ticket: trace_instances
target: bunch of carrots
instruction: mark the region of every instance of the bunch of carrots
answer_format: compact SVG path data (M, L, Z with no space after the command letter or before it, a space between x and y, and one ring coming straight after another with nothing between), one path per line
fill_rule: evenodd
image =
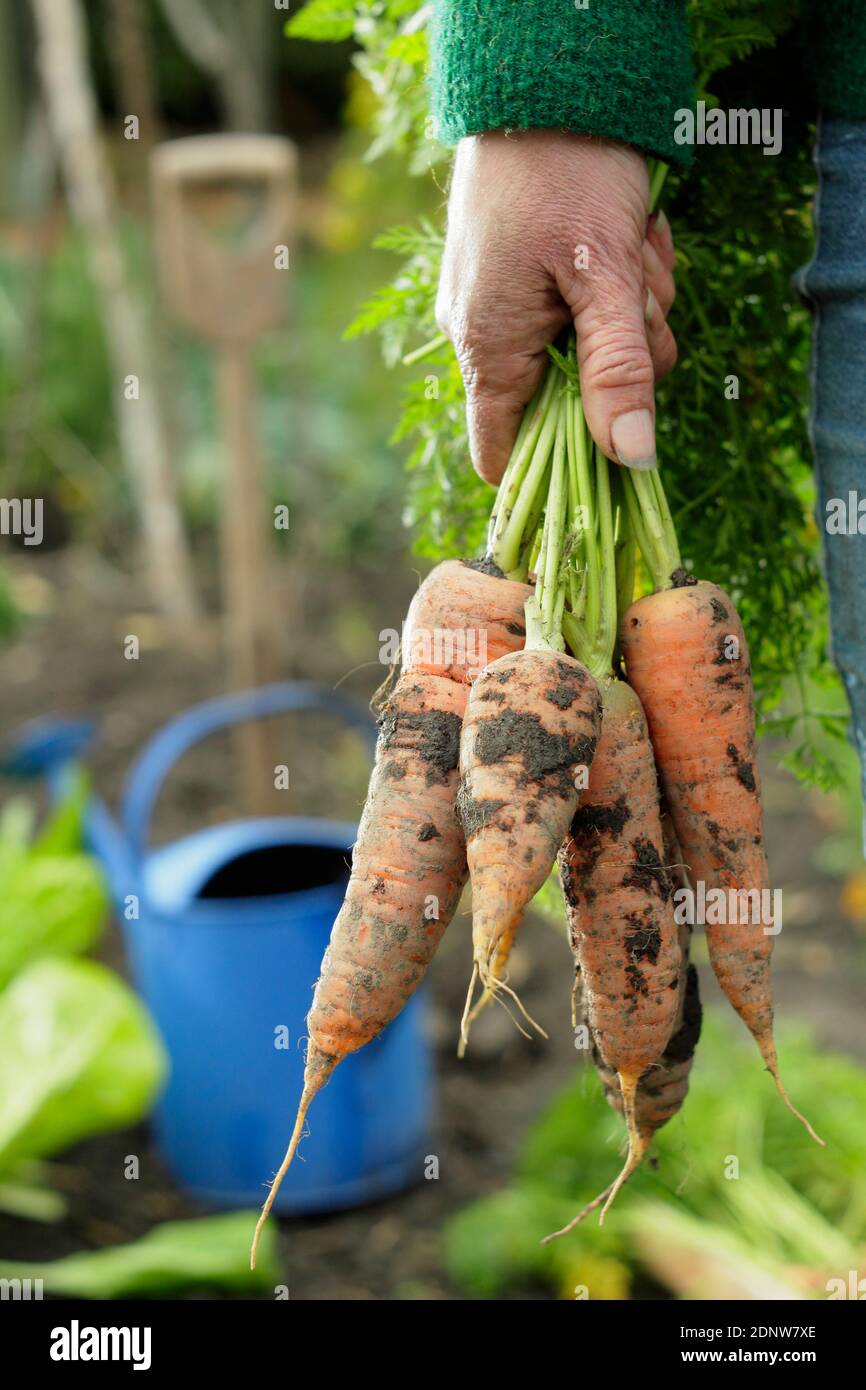
M577 1027L580 999L592 1055L609 1103L625 1117L628 1149L616 1180L549 1241L566 1234L600 1205L601 1217L647 1153L654 1133L682 1107L702 1024L697 972L689 962L691 924L675 919L674 890L698 884L753 903L769 888L748 645L733 602L725 592L685 571L660 475L615 467L595 447L583 416L573 339L564 353L551 346L549 367L525 413L491 513L483 558L441 562L421 584L406 615L400 676L379 709L380 736L345 900L334 925L310 1008L304 1086L287 1152L270 1186L252 1241L253 1268L260 1234L303 1133L309 1106L340 1061L382 1033L421 983L467 883L471 880L473 964L457 1051L464 1055L474 1017L494 998L545 1037L508 983L507 964L526 907L554 870L562 882L573 963L572 1026ZM724 994L749 1029L783 1101L818 1143L823 1143L790 1101L781 1081L774 1042L770 959L775 936L733 912L733 920L705 925L710 959ZM653 590L634 602L637 554ZM660 162L652 168L650 206L656 203L667 170ZM473 644L422 640L435 633L475 635ZM480 647L487 661L479 672L473 655Z
M604 1212L645 1155L655 1131L677 1112L685 1097L701 1019L695 968L689 965L690 926L675 921L673 890L686 882L745 894L768 888L748 648L733 602L722 590L685 572L660 476L615 467L594 447L583 416L573 344L564 355L554 349L543 382L525 414L489 520L487 552L481 560L443 562L425 579L411 603L404 631L403 668L379 712L380 737L345 900L335 923L311 1006L304 1086L290 1143L264 1205L252 1250L303 1132L309 1105L341 1060L379 1035L421 983L466 884L471 879L473 967L458 1049L465 1051L473 1018L492 998L514 1008L536 1029L508 982L507 962L526 907L557 864L564 892L574 969L572 1024L582 995L585 1024L608 1101L624 1114L629 1148L620 1175L559 1236L601 1204ZM813 1133L782 1087L774 1046L770 959L774 938L760 923L707 925L710 959L723 991L751 1032L784 1101ZM431 645L418 637L434 632L479 634L487 661L480 673L461 657L461 643ZM633 602L637 550L654 591Z

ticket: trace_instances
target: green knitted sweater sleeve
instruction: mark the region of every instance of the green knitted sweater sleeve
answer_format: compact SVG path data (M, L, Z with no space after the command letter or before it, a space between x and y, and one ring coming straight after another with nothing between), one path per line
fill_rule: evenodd
M688 163L691 150L674 142L675 111L693 106L690 44L683 0L589 0L585 7L576 0L434 0L432 27L432 106L440 140L454 144L468 134L503 128L552 127L598 135L630 143L669 162Z
M812 74L818 108L827 117L856 121L866 120L866 3L862 0L802 0L801 33L808 69Z

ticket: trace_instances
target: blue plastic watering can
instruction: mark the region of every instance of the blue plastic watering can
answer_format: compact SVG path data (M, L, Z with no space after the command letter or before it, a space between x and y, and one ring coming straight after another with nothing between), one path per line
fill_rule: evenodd
M155 1113L156 1138L173 1174L184 1188L202 1201L221 1206L258 1205L285 1150L302 1087L304 1022L330 930L343 899L356 827L350 823L285 817L237 821L209 827L157 849L148 848L150 821L162 784L181 754L208 735L247 720L300 710L326 710L374 744L376 728L370 716L343 699L308 683L287 683L214 699L185 712L162 729L145 747L129 775L118 826L98 799L88 804L86 840L105 868L126 941L135 981L165 1041L172 1065L168 1085ZM433 1080L422 991L379 1039L343 1063L314 1103L308 1135L275 1203L278 1211L299 1213L352 1206L401 1189L422 1176L433 1107ZM46 774L56 788L95 730L90 721L43 719L26 726L6 754L3 768L14 775Z

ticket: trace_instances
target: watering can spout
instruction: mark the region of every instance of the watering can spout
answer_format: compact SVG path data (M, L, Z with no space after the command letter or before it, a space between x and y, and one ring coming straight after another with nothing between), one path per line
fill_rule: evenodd
M46 779L54 801L60 801L71 786L80 758L95 739L97 728L95 720L83 717L49 716L27 722L0 750L0 773L16 780ZM121 886L125 897L132 890L133 862L128 840L114 820L105 804L97 798L88 797L83 819L83 835L85 844L103 863L110 884L116 896Z
M51 716L33 720L25 724L0 750L0 773L11 778L26 780L41 777L52 779L71 763L79 758L95 737L96 725L92 719Z

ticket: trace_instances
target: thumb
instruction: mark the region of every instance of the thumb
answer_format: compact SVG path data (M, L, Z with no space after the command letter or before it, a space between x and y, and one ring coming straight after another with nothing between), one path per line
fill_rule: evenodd
M654 386L655 373L647 338L646 295L639 255L633 267L626 259L571 282L565 295L574 319L583 408L592 437L606 455L634 469L650 469L656 465Z

